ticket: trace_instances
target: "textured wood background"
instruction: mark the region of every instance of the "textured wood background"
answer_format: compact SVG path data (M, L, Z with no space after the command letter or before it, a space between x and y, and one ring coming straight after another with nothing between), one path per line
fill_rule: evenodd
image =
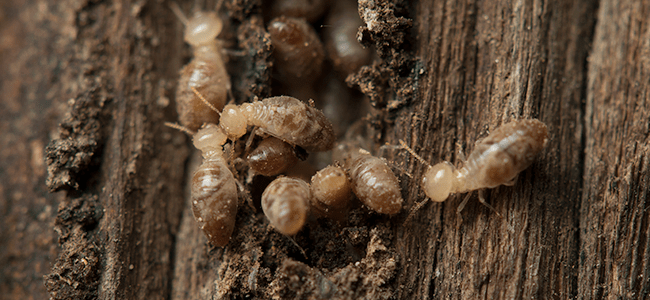
M500 187L488 192L488 201L504 216L503 220L472 198L460 219L455 210L462 197L425 205L408 224L403 222L410 206L425 199L416 180L402 182L407 205L404 213L368 227L387 226L393 242L388 246L400 259L382 294L398 299L496 299L529 298L642 299L650 294L648 195L649 191L650 83L650 0L567 1L421 1L412 5L414 47L425 71L418 81L418 98L390 114L385 141L395 145L399 136L432 164L444 159L458 164L458 151L471 152L475 141L510 119L536 117L550 128L550 144L531 167L522 173L515 187ZM0 155L0 299L88 298L117 299L208 298L226 288L215 282L223 263L235 269L243 254L208 247L189 214L184 201L190 151L185 137L160 125L175 118L173 93L184 47L177 20L163 1L29 1L21 3L0 2ZM69 147L77 150L83 181L79 192L49 194L46 184L45 146L62 135L59 124L68 124ZM418 178L425 167L404 152L394 152L393 161Z

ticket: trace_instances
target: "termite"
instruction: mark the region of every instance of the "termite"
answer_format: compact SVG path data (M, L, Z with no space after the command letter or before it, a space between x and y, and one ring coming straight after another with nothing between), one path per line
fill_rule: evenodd
M436 202L444 202L452 193L464 193L479 190L479 201L499 215L497 211L485 201L482 191L486 188L494 188L501 185L510 186L514 184L519 173L529 167L538 153L546 146L548 139L548 130L546 125L537 119L528 119L524 120L516 120L498 127L486 137L476 143L475 148L459 170L450 163L445 161L429 167L422 178L422 187L427 197ZM402 146L423 163L427 163L400 139ZM469 193L458 207L456 211L459 215L469 199ZM422 201L413 211L424 205L427 201Z
M311 190L312 196L311 201L311 205L317 213L338 221L343 221L345 218L349 201L351 197L351 185L348 176L340 166L330 165L319 171L311 178Z
M335 159L339 160L348 171L349 176L352 186L352 190L359 200L369 208L379 213L392 215L398 213L401 209L403 201L398 179L390 168L383 159L373 156L367 150L341 143L338 147L337 151L343 154L337 154Z
M231 88L230 78L226 70L225 61L220 43L216 38L222 32L223 22L215 12L196 11L189 20L174 1L170 7L185 26L184 39L192 48L194 57L188 64L181 69L179 81L176 93L177 110L179 114L179 120L182 126L194 131L198 130L204 123L218 123L219 115L215 112L205 108L201 100L193 93L192 89L198 90L211 105L221 110L227 101Z
M238 106L231 104L225 106L222 115L220 124L232 140L238 139L246 133L248 126L255 126L262 132L280 139L292 145L297 145L310 152L328 151L334 147L335 137L332 125L320 110L297 99L289 96L277 96L250 103L244 103Z
M290 18L282 16L271 21L268 26L268 31L274 48L273 53L275 60L275 66L281 81L295 85L296 81L304 83L311 82L320 74L325 56L324 47L313 27L307 23L304 19Z
M222 147L227 140L227 136L220 127L213 124L208 124L195 133L181 126L166 123L167 126L181 130L192 135L194 146L202 152L203 161L194 174L191 181L191 200L193 215L210 242L217 247L223 247L228 243L234 229L238 203L237 183L223 155Z
M269 220L272 226L281 233L289 236L294 235L304 226L309 210L309 203L311 196L310 187L304 180L288 177L279 177L269 184L262 195L261 203L263 211Z
M356 72L364 65L369 64L372 54L370 49L362 46L357 39L357 32L359 28L364 25L363 21L359 17L358 9L356 1L342 0L335 1L331 10L325 20L325 25L323 31L323 37L328 54L335 68L344 78L348 75Z
M268 137L260 142L258 146L247 156L249 167L257 174L268 176L273 176L281 173L285 171L290 167L295 165L299 159L296 155L293 147L285 142L274 137Z
M308 105L298 99L288 96L278 96L239 105L231 104L226 105L221 113L220 125L231 140L236 140L245 135L249 126L255 126L261 133L273 136L293 146L299 146L305 150L312 152L328 151L333 148L336 139L331 122L325 116L322 111L314 107L313 101ZM193 92L208 106L214 111L219 111L209 103L205 99L197 90L192 88Z

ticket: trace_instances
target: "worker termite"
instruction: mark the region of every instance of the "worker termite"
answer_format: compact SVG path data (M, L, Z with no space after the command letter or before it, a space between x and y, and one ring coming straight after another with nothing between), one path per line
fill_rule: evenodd
M401 210L403 200L398 180L395 175L385 161L380 158L373 156L367 151L360 148L341 143L337 147L336 159L339 160L348 171L349 176L354 194L358 197L361 202L371 209L379 213L394 215Z
M271 20L268 26L268 31L274 48L273 53L275 60L275 66L281 81L295 85L296 81L301 82L311 82L320 74L325 56L324 48L315 30L303 19L282 17Z
M327 151L334 147L335 137L332 125L322 112L314 107L306 104L295 98L287 96L279 96L249 103L244 103L239 106L230 104L225 106L222 115L220 124L232 140L237 139L246 134L248 126L256 126L262 132L280 139L292 145L297 145L310 152Z
M262 133L273 136L291 145L299 146L305 150L312 152L326 151L332 149L336 138L331 123L319 109L315 108L312 102L308 105L297 99L289 96L278 96L239 105L229 104L224 107L219 124L231 140L235 140L245 135L249 126L254 126ZM208 106L214 111L218 112L196 89L192 88L193 92Z
M458 171L450 162L439 163L433 166L429 166L422 178L422 187L427 196L436 202L443 202L453 193L465 193L479 189L479 201L495 212L494 208L486 202L482 193L482 189L489 188L494 188L500 185L510 186L514 184L519 173L531 165L536 155L546 146L548 138L548 130L545 124L536 119L512 121L499 127L486 137L476 143L475 148ZM404 141L400 140L401 145L423 163L427 164L423 159L407 146ZM458 207L457 213L461 212L469 198L469 193ZM422 201L413 211L418 209L427 201Z
M193 58L188 64L181 69L179 81L176 93L176 101L180 124L189 129L195 131L206 123L218 123L219 115L215 112L205 108L200 99L193 93L192 88L198 90L208 102L218 109L222 109L226 102L231 88L231 83L226 68L220 42L215 38L222 32L223 22L215 12L196 11L190 19L186 18L176 3L172 2L171 8L185 26L184 38L186 42L192 46Z
M304 226L309 210L309 203L311 196L310 187L306 182L300 179L285 177L279 177L269 184L262 195L261 202L262 208L270 223L281 233L289 236L294 235Z
M346 215L349 201L351 197L351 185L348 176L343 169L339 166L330 165L319 171L311 178L311 205L317 213L323 216L328 217L337 221L343 221Z
M357 32L359 28L364 25L363 21L359 17L358 9L356 1L342 0L336 0L331 10L325 20L325 26L323 32L323 37L328 54L335 68L344 78L348 75L356 72L364 65L369 64L372 54L370 49L362 46L357 39Z
M247 156L249 167L257 174L268 176L273 176L281 173L297 163L299 159L296 155L294 148L285 142L274 137L268 137L260 142L258 146Z
M191 200L193 215L210 242L217 247L223 247L228 243L234 229L238 204L237 183L223 155L222 147L228 138L221 128L213 124L208 124L195 133L181 126L167 123L166 125L192 134L194 146L202 152L203 161L194 174L191 181Z

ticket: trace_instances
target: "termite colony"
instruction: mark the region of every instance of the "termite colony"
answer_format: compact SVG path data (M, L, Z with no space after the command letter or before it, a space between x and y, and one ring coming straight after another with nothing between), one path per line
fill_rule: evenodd
M337 144L336 140L358 115L348 112L359 108L362 104L345 104L352 101L363 102L361 94L346 87L342 79L370 61L372 53L357 42L356 31L362 24L353 1L337 1L329 15L324 17L326 1L277 1L269 3L266 27L272 46L274 88L284 95L235 104L231 90L231 79L226 71L227 53L218 37L224 27L224 22L215 11L196 11L188 18L177 4L170 5L184 27L184 39L190 45L193 56L189 63L181 70L176 95L180 125L167 124L191 135L195 147L202 152L203 160L191 179L191 203L194 216L211 243L216 246L226 246L235 227L237 208L242 205L245 186L257 175L275 178L264 190L260 200L262 209L272 227L284 235L295 235L310 218L326 217L344 223L354 194L367 207L381 214L393 215L399 212L403 203L397 179L385 161L360 148L339 151L340 161L332 163L329 154L319 155L309 163L303 162L309 153L330 152ZM239 176L231 164L234 160L245 161L248 176ZM322 40L313 24L318 20L327 24L321 32ZM315 165L329 165L318 171L296 171L300 169L313 170ZM326 85L315 85L324 81Z
M278 0L267 4L265 19L267 34L273 48L273 90L282 96L255 98L237 105L231 89L231 78L226 71L227 53L218 37L224 27L224 21L214 12L196 12L188 19L175 3L171 8L185 26L184 39L191 46L193 58L180 72L176 98L180 125L168 125L183 130L192 136L195 147L202 152L203 160L191 179L191 202L194 216L211 243L219 247L227 245L235 228L237 209L251 193L243 189L255 185L254 178L262 176L273 178L261 195L260 205L271 226L284 235L293 236L311 219L325 217L344 224L355 197L368 209L380 214L392 216L401 212L403 202L399 181L385 159L373 156L351 131L353 121L360 119L372 108L361 94L346 87L342 80L372 61L372 52L357 42L357 29L363 25L354 1L337 0L327 12L325 0L307 1ZM422 183L427 196L436 201L444 201L450 193L459 193L511 183L516 175L530 164L534 155L546 144L546 127L537 120L515 122L498 129L478 144L462 169L457 170L447 163L438 164L425 174ZM244 161L243 175L233 167L233 161ZM227 49L235 54L237 49Z

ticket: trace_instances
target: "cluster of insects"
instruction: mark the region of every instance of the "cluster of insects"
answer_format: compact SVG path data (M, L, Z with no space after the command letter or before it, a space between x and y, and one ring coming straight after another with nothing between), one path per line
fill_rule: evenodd
M395 215L401 211L403 203L399 181L385 160L375 156L352 141L336 142L340 134L329 119L337 119L338 112L330 113L316 108L314 101L286 96L277 96L240 104L227 103L232 98L230 77L226 71L226 54L218 37L224 25L216 12L197 11L188 19L177 5L173 4L172 9L185 27L184 39L192 47L193 59L181 70L176 95L176 101L180 124L167 124L191 135L195 147L201 151L203 160L191 179L191 203L194 216L211 243L216 246L226 246L234 229L239 200L239 184L229 164L233 157L224 156L224 146L244 141L247 134L245 161L251 173L262 176L278 176L265 189L261 197L261 207L270 224L280 233L290 236L299 232L311 214L344 222L351 199L357 198L367 208L380 214ZM325 1L278 1L271 4L267 29L274 48L274 77L285 86L282 91L294 95L313 95L315 79L320 78L325 63L331 61L334 72L344 77L355 72L370 61L372 53L357 42L356 31L362 23L353 1L335 1L329 15L323 16ZM444 201L450 194L513 184L518 173L530 165L534 157L546 144L547 130L544 124L536 120L520 120L504 125L479 142L460 170L445 161L429 168L421 180L426 196L437 202ZM309 153L325 152L333 150L332 163L313 174L310 182L286 174ZM322 40L310 22L324 20ZM253 149L249 149L252 139L260 140ZM403 146L423 162L421 158L402 142ZM479 199L486 205L481 193Z

